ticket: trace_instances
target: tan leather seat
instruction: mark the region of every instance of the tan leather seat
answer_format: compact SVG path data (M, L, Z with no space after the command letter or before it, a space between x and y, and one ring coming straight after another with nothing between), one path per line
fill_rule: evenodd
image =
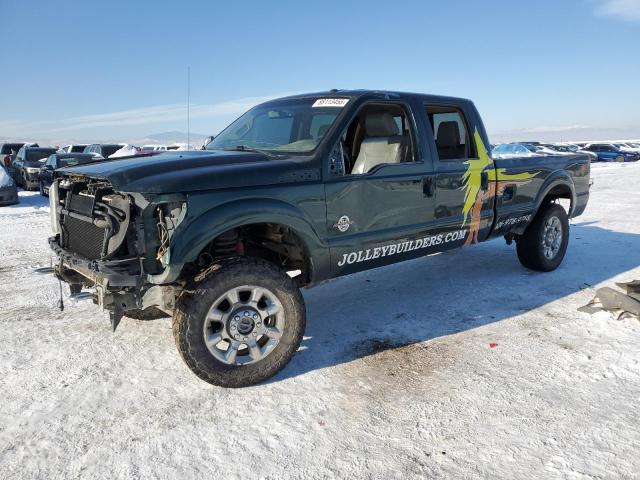
M365 130L366 136L361 144L359 153L351 172L353 174L362 174L368 172L377 165L397 163L401 162L401 146L402 138L398 127L392 116L388 113L376 113L365 116Z

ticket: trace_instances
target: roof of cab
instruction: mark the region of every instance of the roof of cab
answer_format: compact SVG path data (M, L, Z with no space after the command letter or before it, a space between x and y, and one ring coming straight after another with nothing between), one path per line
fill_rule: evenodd
M465 98L427 94L406 92L391 91L385 90L350 90L332 89L332 90L310 93L303 93L270 100L265 103L287 99L295 99L325 97L354 98L368 97L392 100L393 99L417 99L425 101L444 102L450 102L455 104L472 103L471 100Z

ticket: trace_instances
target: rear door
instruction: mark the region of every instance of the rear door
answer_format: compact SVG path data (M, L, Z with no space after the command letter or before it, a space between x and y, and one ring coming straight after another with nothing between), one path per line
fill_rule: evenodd
M483 129L474 111L459 105L429 102L423 106L434 141L436 152L434 163L436 175L435 206L435 222L434 227L444 238L444 249L484 241L490 232L494 216L494 167L493 162L482 139ZM445 241L453 236L457 237L456 241Z

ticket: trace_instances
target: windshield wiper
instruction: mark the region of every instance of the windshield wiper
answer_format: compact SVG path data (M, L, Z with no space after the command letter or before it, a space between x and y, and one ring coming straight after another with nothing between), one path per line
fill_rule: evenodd
M266 155L273 155L269 152L244 145L236 145L238 146L230 147L224 147L223 150L228 151L236 151L249 152L262 153Z

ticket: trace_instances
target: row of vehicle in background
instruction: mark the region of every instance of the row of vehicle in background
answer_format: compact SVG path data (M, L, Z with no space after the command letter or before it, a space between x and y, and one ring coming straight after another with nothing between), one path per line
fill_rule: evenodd
M18 187L28 190L40 190L41 194L47 196L49 189L54 177L54 171L60 168L69 167L87 163L134 156L147 156L169 151L188 150L188 145L184 144L163 145L159 144L147 144L140 147L134 145L121 143L105 144L71 144L60 147L42 147L34 142L15 142L0 144L0 206L18 203L19 199L17 192Z
M17 143L3 144L0 150L0 162L16 185L26 190L37 190L44 191L40 181L42 170L47 170L60 159L64 159L68 162L75 158L73 165L90 160L94 161L140 155L147 155L164 151L181 149L180 145L171 146L159 145L146 145L142 148L128 144L78 144L66 145L61 148L53 147L41 147L36 143ZM51 158L51 162L45 165L46 160L55 154L59 154L59 157Z
M577 144L563 143L555 144L535 142L515 142L513 143L503 144L497 145L492 148L492 156L495 158L504 158L531 157L541 155L576 154L577 153L586 154L590 157L592 162L601 161L609 162L613 161L620 162L627 162L640 160L640 145L625 143L593 143Z

